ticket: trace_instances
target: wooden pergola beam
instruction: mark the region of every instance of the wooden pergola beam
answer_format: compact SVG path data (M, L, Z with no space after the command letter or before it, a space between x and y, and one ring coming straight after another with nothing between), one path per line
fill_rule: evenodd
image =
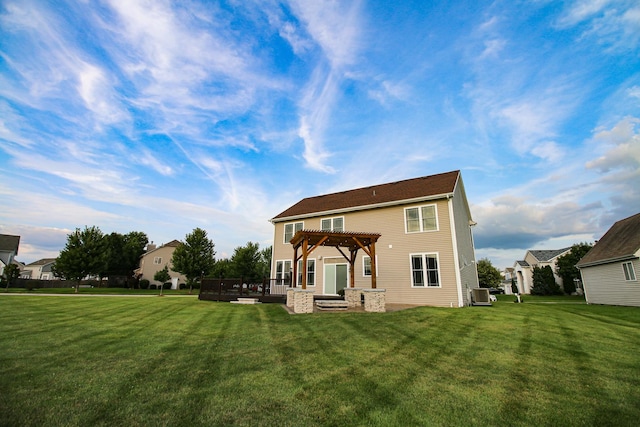
M355 287L355 263L359 249L363 249L366 254L371 258L372 276L371 282L372 288L376 288L375 243L381 235L376 233L344 232L336 232L309 230L299 230L290 241L294 249L294 257L293 276L292 281L293 287L297 287L298 262L301 258L303 271L302 278L302 289L306 289L307 280L306 269L308 255L320 246L334 246L350 264L350 287ZM341 248L348 248L350 253L348 257ZM298 248L302 248L302 253L300 257L298 255Z

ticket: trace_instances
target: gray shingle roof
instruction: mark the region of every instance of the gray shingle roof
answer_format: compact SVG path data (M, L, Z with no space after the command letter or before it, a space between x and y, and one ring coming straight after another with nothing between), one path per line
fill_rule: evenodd
M583 267L634 258L636 253L640 248L640 213L616 222L582 259L577 264L578 267Z
M568 251L572 248L570 247L561 249L553 250L531 250L529 251L538 261L543 262L548 262Z

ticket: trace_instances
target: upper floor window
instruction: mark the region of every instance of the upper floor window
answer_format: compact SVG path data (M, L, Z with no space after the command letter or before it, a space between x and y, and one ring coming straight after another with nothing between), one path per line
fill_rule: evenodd
M159 265L162 263L162 257L154 257L154 264Z
M627 281L634 281L636 280L636 276L633 264L630 260L629 262L625 262L622 264L626 282Z
M411 254L411 263L412 285L414 287L439 287L440 285L438 262L438 258L437 254Z
M344 231L344 217L337 217L333 218L328 218L322 219L321 224L321 231L327 231L340 232Z
M425 205L425 206L406 208L405 211L405 220L406 232L410 233L432 231L437 231L438 227L436 205Z
M303 229L303 222L294 222L296 223L291 223L285 224L284 229L284 243L289 243L295 234L297 232Z

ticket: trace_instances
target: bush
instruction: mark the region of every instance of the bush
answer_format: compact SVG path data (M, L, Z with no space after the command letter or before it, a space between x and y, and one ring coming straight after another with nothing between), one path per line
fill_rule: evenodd
M150 284L149 280L145 279L141 279L139 282L139 285L140 289L148 289Z

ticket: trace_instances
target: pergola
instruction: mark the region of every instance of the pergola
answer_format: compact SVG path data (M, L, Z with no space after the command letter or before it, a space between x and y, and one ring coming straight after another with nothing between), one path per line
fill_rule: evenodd
M293 287L297 286L297 279L298 275L297 268L299 259L302 259L303 270L306 270L307 261L308 255L321 246L331 246L336 248L340 253L350 264L350 282L349 287L353 288L355 285L355 269L354 267L358 251L361 249L371 258L371 285L372 289L376 289L376 284L375 243L381 235L374 233L350 232L336 232L309 230L299 230L289 242L293 245L294 251L293 276L292 281ZM302 289L306 289L307 281L307 275L302 273ZM349 255L346 254L343 248L349 250Z

